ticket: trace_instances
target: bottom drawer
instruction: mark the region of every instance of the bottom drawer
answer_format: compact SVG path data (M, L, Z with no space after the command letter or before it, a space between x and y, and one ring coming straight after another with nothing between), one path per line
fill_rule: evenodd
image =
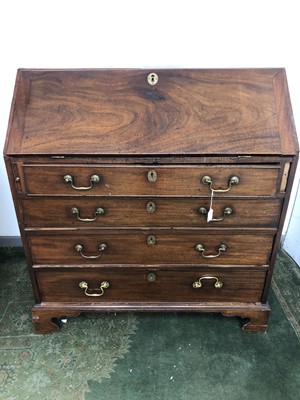
M89 269L83 268L70 270L54 269L38 270L36 273L42 302L168 302L256 302L260 302L265 280L266 271L261 269L253 269L249 270L226 267L226 270L219 268L190 268L172 269L168 268L152 269L141 267L117 267L113 268Z

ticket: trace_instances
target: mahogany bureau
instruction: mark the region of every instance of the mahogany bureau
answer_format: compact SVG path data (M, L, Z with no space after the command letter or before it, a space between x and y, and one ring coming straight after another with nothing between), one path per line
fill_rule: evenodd
M75 316L83 312L149 311L154 312L214 312L241 317L245 331L266 331L270 309L267 298L298 156L298 147L284 69L234 69L230 70L160 69L154 71L137 69L59 70L22 70L18 71L4 153L11 188L35 296L33 319L37 333L46 333L58 330L62 317Z

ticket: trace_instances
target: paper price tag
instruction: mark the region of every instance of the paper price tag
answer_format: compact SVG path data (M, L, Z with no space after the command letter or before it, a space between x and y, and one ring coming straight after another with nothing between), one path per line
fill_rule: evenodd
M207 214L207 222L210 222L213 218L213 210L214 209L210 208Z
M213 202L213 198L214 192L215 191L211 190L210 208L207 214L207 222L208 222L212 221L213 217L213 207L212 209Z

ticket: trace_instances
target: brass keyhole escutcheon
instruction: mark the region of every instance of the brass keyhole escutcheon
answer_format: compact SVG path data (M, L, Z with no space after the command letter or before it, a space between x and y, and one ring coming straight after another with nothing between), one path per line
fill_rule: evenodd
M155 281L156 279L156 274L152 272L151 272L147 274L147 281L150 282L150 283Z
M151 201L146 204L146 208L148 213L154 213L156 209L156 206L154 202Z
M156 85L158 81L158 75L155 73L153 72L149 74L147 78L148 83L153 86L154 85Z
M149 235L147 238L147 242L148 246L154 246L156 242L156 239L154 235Z
M154 170L150 170L147 175L148 181L152 183L156 182L157 178L157 172Z

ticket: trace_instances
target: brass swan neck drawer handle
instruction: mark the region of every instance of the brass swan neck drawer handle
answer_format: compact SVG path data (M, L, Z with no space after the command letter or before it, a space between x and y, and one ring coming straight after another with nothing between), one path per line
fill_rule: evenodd
M202 182L203 184L207 184L210 186L210 190L213 192L218 193L223 193L227 192L231 189L233 185L238 185L240 181L240 180L237 176L233 176L229 179L228 184L228 188L226 189L213 189L212 186L213 185L212 178L209 176L205 176L202 178Z
M68 175L64 175L63 180L64 178L65 183L71 183L71 187L76 190L87 190L92 189L95 183L99 183L100 181L100 177L97 175L92 175L90 178L90 186L84 187L78 187L74 185L74 178L70 175L66 174Z
M110 288L108 287L110 286L109 282L105 281L101 282L99 288L91 289L89 289L88 284L87 282L83 281L82 280L79 284L79 286L80 288L85 290L85 294L86 296L95 297L99 297L103 295L104 293L104 289ZM88 293L88 290L100 291L100 293Z
M221 254L227 250L227 246L223 244L220 245L218 250L218 254L214 254L206 255L204 254L206 250L202 244L198 244L196 247L196 250L200 252L202 257L207 258L216 258L220 256Z
M96 259L101 257L103 252L107 249L107 245L103 243L104 244L100 244L98 250L99 250L99 254L97 255L87 255L83 254L83 246L81 244L77 244L75 247L75 249L83 258L90 259Z
M218 222L223 221L226 215L231 215L233 211L232 208L228 207L225 207L223 211L223 217L215 218L211 219L210 222ZM208 211L207 208L203 207L200 207L198 211L199 213L203 215L207 215Z
M71 209L71 213L76 216L76 217L79 221L86 222L92 222L96 220L97 220L98 216L104 215L105 212L103 208L99 207L95 210L95 217L93 218L81 218L80 216L80 212L78 208L76 207L72 207Z
M223 286L223 282L219 281L220 280L216 277L210 276L201 276L198 281L193 282L192 287L196 289L201 288L202 286L202 280L215 280L214 287L218 289L221 289Z

